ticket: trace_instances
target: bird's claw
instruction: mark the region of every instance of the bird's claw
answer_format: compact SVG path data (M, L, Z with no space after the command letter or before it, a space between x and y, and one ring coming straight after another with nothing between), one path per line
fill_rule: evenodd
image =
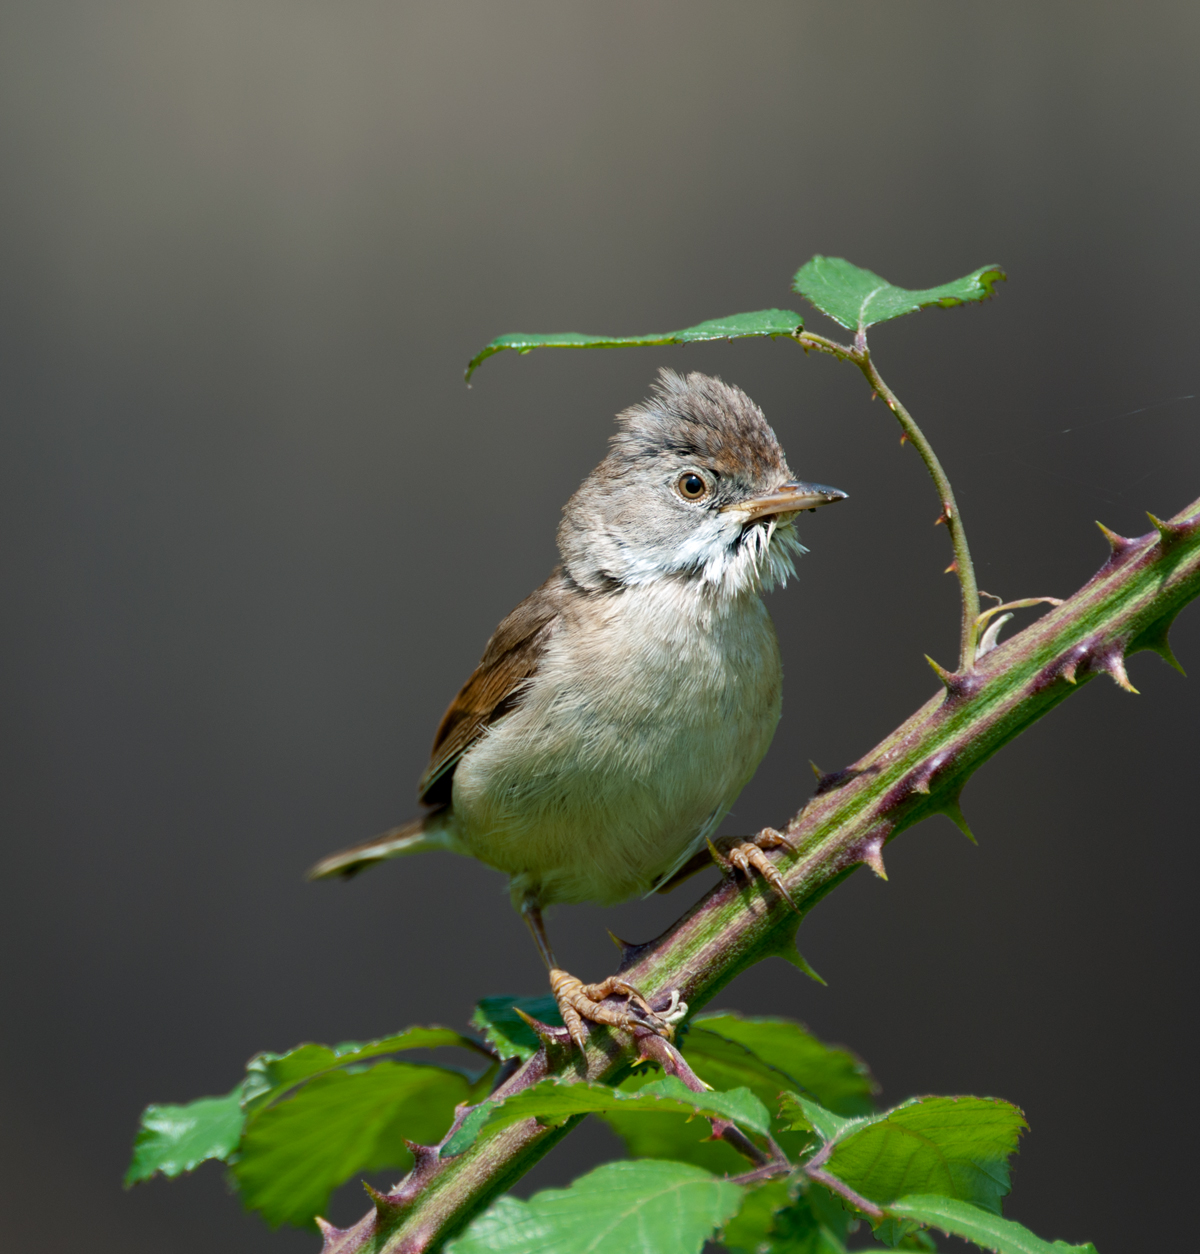
M612 976L597 984L586 984L558 967L550 970L550 985L566 1028L573 1042L583 1051L586 1045L583 1020L631 1030L635 1028L649 1029L669 1040L674 1036L673 1019L679 1013L679 1005L677 993L668 1012L670 1018L659 1015L636 988L618 976ZM615 994L626 996L628 1004L623 1009L605 1004L605 999Z
M752 838L732 837L722 838L715 842L709 840L709 848L714 860L727 872L739 871L749 877L756 871L780 894L793 910L798 909L787 889L780 871L773 861L766 856L765 850L782 847L794 853L796 849L784 834L772 828L765 828Z

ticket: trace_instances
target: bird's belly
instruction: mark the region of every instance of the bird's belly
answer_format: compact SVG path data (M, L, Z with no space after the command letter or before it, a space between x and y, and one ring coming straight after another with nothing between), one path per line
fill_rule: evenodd
M777 642L765 608L756 596L699 622L695 605L645 590L636 603L619 605L601 633L566 626L552 644L520 706L493 727L460 761L454 778L453 811L456 836L469 853L513 876L513 894L541 902L595 900L611 903L646 892L718 824L765 754L779 716L781 679Z

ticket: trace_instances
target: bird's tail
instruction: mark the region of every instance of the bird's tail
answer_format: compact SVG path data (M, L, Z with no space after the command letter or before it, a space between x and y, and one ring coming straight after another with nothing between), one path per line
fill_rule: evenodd
M409 854L436 849L451 849L452 843L444 819L448 807L443 807L362 843L327 856L312 867L306 876L310 880L337 878L347 878L378 862Z

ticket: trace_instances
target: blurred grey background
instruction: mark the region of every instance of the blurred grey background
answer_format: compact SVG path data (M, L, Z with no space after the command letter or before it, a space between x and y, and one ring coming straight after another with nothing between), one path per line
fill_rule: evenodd
M6 1247L60 1251L316 1251L312 1234L268 1231L227 1195L219 1168L121 1193L119 1182L141 1106L227 1091L254 1050L378 1035L410 1023L464 1024L478 995L543 990L539 959L494 872L445 856L399 862L344 886L303 882L314 858L407 818L435 724L499 618L549 572L559 506L603 452L613 412L643 397L658 365L718 372L761 402L800 474L848 490L848 504L803 520L810 551L794 584L771 599L788 669L784 715L773 749L726 830L783 822L811 792L810 758L833 770L866 750L933 691L923 653L954 662L957 596L931 485L854 369L776 342L495 358L464 388L463 365L486 340L512 329L640 332L773 305L803 309L789 276L814 251L846 256L906 286L928 286L998 261L1011 278L985 306L927 313L875 330L876 360L932 438L954 479L986 590L1008 597L1072 593L1106 555L1093 518L1132 535L1200 495L1196 202L1200 11L1193 3L346 3L9 1L0 12L0 374L3 565L3 1206ZM1130 666L1140 697L1094 682L981 771L964 797L979 849L938 819L891 846L888 885L861 874L814 911L800 937L827 990L772 962L742 977L717 1004L796 1016L870 1061L889 1101L928 1091L1006 1096L1030 1118L1009 1212L1049 1238L1094 1239L1104 1254L1188 1245L1192 1185L1195 807L1200 691L1145 653ZM612 970L606 927L637 941L655 935L702 891L709 876L665 897L612 910L565 908L552 921L560 955L586 979ZM527 1185L561 1184L616 1150L604 1130L578 1133ZM1173 636L1184 666L1200 670L1200 609L1189 609ZM364 1210L354 1184L333 1201L340 1222Z

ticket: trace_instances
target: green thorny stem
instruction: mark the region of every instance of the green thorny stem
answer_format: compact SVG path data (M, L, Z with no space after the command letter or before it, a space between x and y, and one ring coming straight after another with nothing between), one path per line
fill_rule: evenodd
M952 568L956 573L961 587L962 605L959 672L968 673L974 669L979 631L980 602L975 573L964 528L950 482L931 445L913 418L881 377L870 354L864 330L859 330L853 346L841 344L811 332L798 331L793 338L805 349L814 349L854 363L860 368L876 394L882 397L901 425L905 437L917 450L937 488L942 509L938 520L947 526L955 556Z
M1182 606L1200 594L1200 499L1182 512L1141 538L1128 540L1102 528L1112 551L1102 567L1081 590L1015 636L982 655L974 669L954 676L937 668L944 687L882 743L847 768L821 777L814 795L784 829L790 848L771 853L796 911L760 877L748 882L728 875L662 936L644 945L624 946L620 973L660 1009L680 998L695 1012L743 970L765 957L778 956L812 974L794 946L799 918L861 864L882 875L885 842L932 814L945 814L969 834L958 800L966 780L989 756L1102 671L1132 692L1123 659L1130 653L1151 649L1180 670L1168 644L1168 629ZM387 1194L372 1194L376 1207L351 1229L339 1230L323 1222L324 1254L421 1254L436 1249L524 1173L579 1121L579 1117L553 1128L531 1118L480 1138L463 1153L442 1159L439 1147L413 1147L416 1163L409 1175ZM492 1097L505 1098L549 1076L568 1083L586 1080L617 1083L639 1057L651 1058L689 1082L683 1059L662 1038L593 1027L584 1053L573 1051L562 1029L539 1027L543 1045L530 1060L506 1073ZM742 1146L756 1169L742 1181L779 1171L773 1147Z

